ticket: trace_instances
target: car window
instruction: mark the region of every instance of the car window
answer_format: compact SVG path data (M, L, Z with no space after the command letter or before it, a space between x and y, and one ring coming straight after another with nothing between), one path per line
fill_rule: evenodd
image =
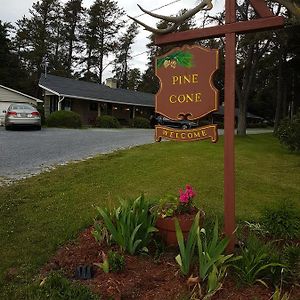
M26 109L32 109L30 110L34 109L31 105L27 104L15 104L11 105L10 109L14 110L15 108L15 110Z

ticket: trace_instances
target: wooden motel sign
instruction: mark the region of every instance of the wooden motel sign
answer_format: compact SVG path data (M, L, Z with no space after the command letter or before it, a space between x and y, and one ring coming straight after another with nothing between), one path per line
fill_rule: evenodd
M268 7L265 0L250 0L250 3L254 9L258 17L257 19L242 21L236 21L236 0L225 0L225 23L224 25L172 33L164 35L157 35L155 38L155 45L161 46L170 44L197 41L205 39L225 36L225 52L226 56L225 63L224 101L225 105L224 110L224 199L224 230L225 234L229 239L229 243L227 249L227 253L232 253L235 245L235 233L236 229L235 220L235 170L234 147L234 120L235 98L236 62L236 34L243 34L251 32L263 31L269 29L284 28L285 21L284 17L276 16Z
M219 67L219 57L217 49L209 49L196 45L191 46L186 45L180 48L175 48L169 52L156 58L156 66L155 73L160 81L160 89L156 95L155 112L160 115L172 120L197 120L218 109L218 91L213 84L213 75ZM192 129L174 129L160 125L155 126L155 135L156 141L160 141L162 138L171 140L182 141L192 141L208 139L210 138L212 142L216 142L218 138L216 125L212 124Z

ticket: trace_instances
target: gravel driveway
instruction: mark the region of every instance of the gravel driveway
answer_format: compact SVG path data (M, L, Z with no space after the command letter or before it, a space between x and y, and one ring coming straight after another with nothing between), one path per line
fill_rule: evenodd
M115 150L154 142L154 130L148 129L90 129L82 130L72 129L44 128L40 131L25 130L19 131L7 131L2 127L0 127L0 183L4 183L13 180L24 178L41 172L59 164L64 164L71 161L84 159L98 154L111 152Z
M71 129L44 128L40 131L27 130L17 131L6 131L4 127L0 127L0 185L31 176L52 168L60 164L64 164L71 161L86 159L97 154L101 154L138 145L154 143L154 130L150 129L85 129L87 130ZM246 132L252 134L256 134L271 131L263 129L252 129ZM223 135L223 130L219 130L219 135Z

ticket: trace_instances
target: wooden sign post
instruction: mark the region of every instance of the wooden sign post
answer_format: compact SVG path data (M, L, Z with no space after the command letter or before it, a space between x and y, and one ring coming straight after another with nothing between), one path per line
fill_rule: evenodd
M240 22L236 22L236 0L225 0L225 25L201 29L197 29L157 36L155 42L158 46L179 42L188 42L204 39L225 36L225 96L224 103L225 107L224 112L224 202L224 227L225 235L230 238L230 242L227 251L232 253L235 243L235 237L234 233L236 228L235 221L235 179L234 148L234 120L235 98L235 87L236 49L236 33L245 33L270 29L279 28L284 26L284 17L274 16L267 6L264 0L250 0L250 2L260 18L252 20Z

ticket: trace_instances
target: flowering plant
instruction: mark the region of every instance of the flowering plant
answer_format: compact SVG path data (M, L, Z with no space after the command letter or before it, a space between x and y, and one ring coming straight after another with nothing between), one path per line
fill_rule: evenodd
M176 212L180 214L184 213L188 213L192 210L193 206L192 201L196 194L191 185L187 184L184 191L181 188L179 191L179 204L176 210Z
M177 197L173 196L168 196L161 199L159 205L155 207L158 211L158 213L162 218L169 217L173 217L174 215L178 215L187 213L191 213L196 210L195 209L193 205L193 199L196 195L196 194L191 185L187 184L185 187L185 190L180 189L179 191L179 195Z

